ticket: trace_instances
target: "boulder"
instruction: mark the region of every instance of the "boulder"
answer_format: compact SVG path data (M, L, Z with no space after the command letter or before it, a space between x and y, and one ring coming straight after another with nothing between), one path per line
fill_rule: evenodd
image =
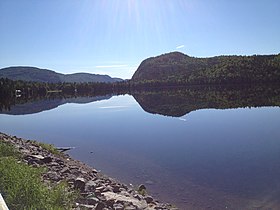
M120 187L121 186L115 185L112 186L112 190L114 193L118 193L121 192Z
M104 203L100 202L96 205L95 209L98 210L102 210L106 207Z
M59 172L64 173L70 173L70 171L68 167L65 167Z
M116 210L123 210L124 208L124 206L123 205L119 203L115 203L113 206L113 209Z
M140 191L146 190L146 188L144 184L141 184L140 186L139 184L138 191Z
M91 180L87 182L85 186L85 190L89 192L90 191L94 191L97 184L93 181Z
M79 189L80 191L84 191L85 189L85 179L80 177L78 177L74 182L74 187L75 189Z
M91 198L87 198L86 201L88 205L96 205L99 201L99 199L95 197L89 197Z
M44 157L42 160L42 162L46 164L52 162L52 159L49 155L48 157Z
M61 180L61 178L58 173L57 173L54 171L49 171L49 173L48 171L46 175L48 178L49 179L56 182L60 180Z
M153 202L153 198L151 196L147 196L144 198L148 204L152 203Z

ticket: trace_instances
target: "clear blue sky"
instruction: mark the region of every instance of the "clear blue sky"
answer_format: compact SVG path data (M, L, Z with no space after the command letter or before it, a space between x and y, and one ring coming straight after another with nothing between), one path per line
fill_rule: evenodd
M130 78L142 60L148 57L174 51L180 51L191 56L204 57L226 54L227 55L276 54L280 53L280 0L274 0L180 0L17 0L0 0L0 68L9 66L22 65L34 66L51 69L61 73L84 72L107 74L115 77Z

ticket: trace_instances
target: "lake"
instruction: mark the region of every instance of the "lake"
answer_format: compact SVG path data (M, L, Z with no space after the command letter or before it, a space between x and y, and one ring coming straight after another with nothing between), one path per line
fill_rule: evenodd
M88 164L108 175L128 184L138 185L143 183L147 186L148 192L160 200L172 203L183 209L280 209L280 91L274 88L266 89L254 88L223 89L223 90L207 88L202 90L190 89L147 91L134 91L132 95L79 97L71 98L50 98L29 100L11 105L8 110L3 108L0 118L1 132L29 139L34 139L59 146L70 146L76 148L69 152L71 156Z

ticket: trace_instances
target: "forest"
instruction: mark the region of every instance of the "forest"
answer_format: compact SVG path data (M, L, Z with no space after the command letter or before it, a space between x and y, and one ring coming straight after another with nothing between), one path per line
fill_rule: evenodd
M150 58L143 61L132 77L132 81L134 85L145 86L172 85L181 85L204 84L210 85L215 84L240 84L263 83L280 83L280 54L276 55L264 55L242 56L219 56L207 58L199 58L191 57L182 53L177 52L173 52Z

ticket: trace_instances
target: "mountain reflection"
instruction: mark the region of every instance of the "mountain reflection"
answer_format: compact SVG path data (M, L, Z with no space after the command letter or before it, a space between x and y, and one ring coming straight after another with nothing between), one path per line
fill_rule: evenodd
M71 103L83 104L92 102L97 101L110 99L113 95L106 95L104 96L80 96L64 97L60 96L44 97L23 99L8 100L4 101L2 100L0 101L1 109L0 113L4 114L15 115L21 115L37 113L44 111L53 109L64 104Z
M276 106L280 106L280 87L270 86L213 86L209 87L176 88L170 90L163 90L141 91L135 92L132 94L143 110L149 113L177 117L183 116L193 111L201 109L210 109L208 108L223 109L249 107Z
M195 110L212 108L217 109L223 109L249 107L280 106L280 86L199 86L194 87L166 88L157 89L135 90L129 92L135 99L145 112L154 114L158 114L166 116L181 117ZM61 105L68 103L89 103L91 102L110 99L113 95L97 96L66 96L68 97L57 95L45 96L34 98L26 98L0 99L0 113L14 115L20 115L36 113L53 109Z

